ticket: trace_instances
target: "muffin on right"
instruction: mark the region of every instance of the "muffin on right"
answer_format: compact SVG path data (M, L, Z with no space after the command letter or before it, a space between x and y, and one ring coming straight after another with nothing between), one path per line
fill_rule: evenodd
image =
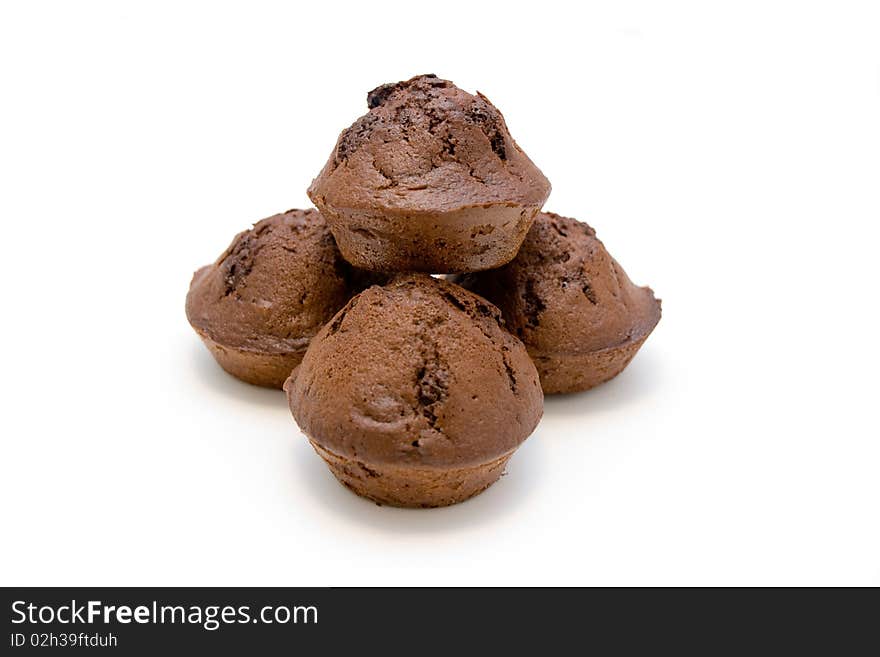
M660 320L661 304L649 287L637 287L596 236L596 231L584 222L551 213L539 213L515 259L499 269L457 276L452 280L494 303L502 312L508 329L523 341L537 368L544 394L553 394L585 391L613 378L623 371Z

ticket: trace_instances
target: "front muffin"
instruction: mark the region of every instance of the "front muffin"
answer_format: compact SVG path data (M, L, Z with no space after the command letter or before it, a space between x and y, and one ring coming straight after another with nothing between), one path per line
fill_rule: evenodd
M536 219L518 255L511 263L497 270L459 277L458 282L496 304L501 310L509 328L521 338L535 362L545 394L587 390L614 377L626 367L661 318L661 306L650 288L635 286L587 224L551 213L540 213Z
M317 210L290 210L262 220L250 229L239 234L215 263L199 269L194 275L186 301L186 311L189 321L221 366L233 376L257 385L280 388L294 367L299 364L312 337L356 292L355 273L342 258L324 219Z
M316 336L302 362L285 385L294 418L339 481L357 494L385 504L410 507L434 507L458 503L480 492L499 478L511 454L532 433L542 415L543 397L536 371L521 342L502 328L500 312L484 300L451 283L418 274L400 276L384 287L373 286L351 300Z
M513 140L500 112L481 93L474 96L433 75L422 75L407 81L383 85L368 94L368 112L342 133L330 158L309 189L309 197L326 216L344 257L360 268L383 271L418 271L440 273L484 270L504 264L514 257L535 216L550 193L550 183Z

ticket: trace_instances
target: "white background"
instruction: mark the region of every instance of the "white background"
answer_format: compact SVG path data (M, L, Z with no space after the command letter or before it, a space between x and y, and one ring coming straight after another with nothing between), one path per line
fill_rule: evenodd
M871 2L606 3L332 3L6 3L0 9L0 204L3 270L0 583L37 585L688 584L880 584L880 431L878 427L878 223L880 219L880 11ZM540 427L511 461L507 476L480 497L456 507L426 512L381 508L355 497L336 483L295 426L281 393L243 385L218 369L184 319L184 298L193 270L215 259L235 233L264 216L309 203L304 191L331 151L338 133L364 112L369 88L424 72L434 72L471 91L482 90L504 113L515 138L554 183L547 209L589 221L636 282L651 285L663 299L663 321L629 369L614 382L586 394L548 399Z

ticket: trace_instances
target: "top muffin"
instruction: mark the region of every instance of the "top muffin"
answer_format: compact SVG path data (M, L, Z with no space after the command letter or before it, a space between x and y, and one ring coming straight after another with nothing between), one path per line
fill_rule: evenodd
M324 214L345 258L361 268L386 271L412 270L439 273L483 270L503 265L515 255L533 219L550 193L550 183L511 137L500 111L481 93L474 96L433 75L422 75L403 82L382 85L367 94L369 112L343 131L330 158L308 191L312 200Z

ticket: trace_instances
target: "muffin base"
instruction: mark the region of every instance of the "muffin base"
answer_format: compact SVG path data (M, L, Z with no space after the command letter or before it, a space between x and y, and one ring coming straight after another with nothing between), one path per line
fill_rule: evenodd
M294 368L298 366L302 360L305 351L282 353L270 353L249 351L220 344L201 332L197 332L217 362L226 372L243 381L255 385L264 387L282 389L284 383Z
M536 353L530 352L539 374L542 388L545 394L561 394L586 391L612 379L622 372L630 362L647 338L649 333L639 338L631 340L621 345L597 351L584 353Z
M427 508L447 506L462 502L482 492L500 478L508 461L512 455L512 451L487 463L465 468L435 469L400 466L370 464L340 456L322 447L310 439L311 445L324 460L333 474L341 484L356 494L383 505L414 508Z
M444 213L421 213L407 214L391 210L386 214L334 208L319 204L344 258L353 265L364 270L385 272L406 271L437 273L473 272L500 267L515 257L540 207L499 204L471 207Z

